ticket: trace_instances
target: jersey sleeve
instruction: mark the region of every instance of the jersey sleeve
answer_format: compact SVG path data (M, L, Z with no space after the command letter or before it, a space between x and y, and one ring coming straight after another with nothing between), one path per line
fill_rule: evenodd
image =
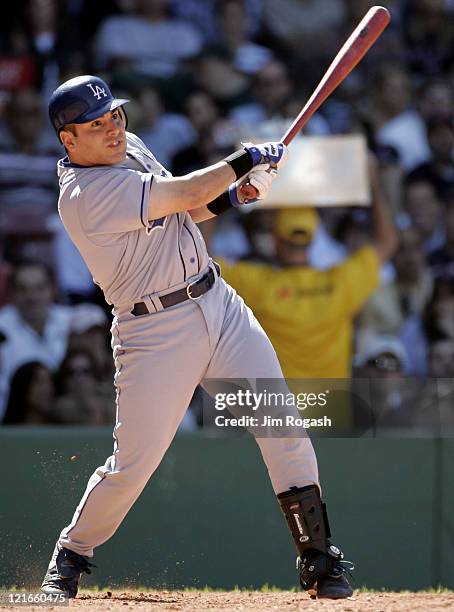
M361 248L339 265L336 271L338 280L343 290L344 299L347 310L352 314L358 312L370 296L379 285L380 275L380 263L378 255L374 248L369 246L366 246Z
M81 222L85 229L88 236L93 235L119 233L136 230L149 227L148 214L148 204L153 175L149 173L144 173L126 169L111 169L102 171L102 175L93 180L82 188L82 201L83 199Z

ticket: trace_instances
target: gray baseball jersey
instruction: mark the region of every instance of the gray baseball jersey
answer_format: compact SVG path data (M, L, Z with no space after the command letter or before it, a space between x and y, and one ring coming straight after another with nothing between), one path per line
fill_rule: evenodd
M59 544L78 553L91 557L94 549L114 533L163 457L184 415L196 386L204 379L253 378L282 380L282 371L271 343L252 313L233 289L217 276L213 287L195 301L189 299L168 308L159 307L159 295L186 285L207 272L212 264L199 231L187 213L173 214L149 223L147 219L147 209L154 174L167 173L140 140L128 133L127 161L123 164L103 167L78 167L64 160L58 163L61 191L59 207L63 222L109 302L113 304L115 316L112 327L112 346L116 366L117 418L114 433L114 453L93 474L71 522L60 534ZM276 493L318 482L317 463L309 437L295 438L256 438ZM132 304L148 299L149 313L135 316L131 312Z
M127 132L127 158L125 162L116 166L77 167L62 159L58 165L60 188L59 211L63 222L69 234L84 258L96 282L103 290L107 302L118 308L135 301L142 296L179 285L206 268L209 260L201 233L187 212L183 212L151 221L147 219L149 197L154 175L169 175L139 138Z

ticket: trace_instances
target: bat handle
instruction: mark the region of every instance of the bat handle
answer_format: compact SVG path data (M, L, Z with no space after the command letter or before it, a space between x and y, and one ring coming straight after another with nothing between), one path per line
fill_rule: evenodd
M239 191L244 200L244 203L247 203L257 198L258 193L256 189L253 185L248 182L244 184L239 188Z
M252 200L257 199L259 193L255 187L248 181L244 184L240 186L239 191L243 198L245 205ZM277 166L275 163L271 163L269 167L265 172L277 174Z
M239 188L239 193L243 196L245 204L258 197L258 192L254 186L249 183L251 182L247 182ZM283 137L282 141L287 147L295 136L297 132L294 132L292 135L287 134ZM272 164L273 169L277 170L277 165ZM270 169L267 171L270 171L271 167L270 165Z

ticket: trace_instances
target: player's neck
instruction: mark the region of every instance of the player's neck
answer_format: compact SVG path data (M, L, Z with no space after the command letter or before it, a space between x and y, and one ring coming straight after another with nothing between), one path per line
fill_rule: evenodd
M108 166L113 166L121 163L125 161L126 155L120 160L109 161L104 159L99 159L93 158L83 155L79 155L67 152L68 159L70 163L75 165L85 167Z

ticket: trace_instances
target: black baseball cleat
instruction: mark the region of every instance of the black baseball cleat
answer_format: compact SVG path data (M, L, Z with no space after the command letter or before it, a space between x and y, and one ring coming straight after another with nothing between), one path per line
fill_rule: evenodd
M317 551L311 551L305 558L297 557L297 568L302 588L309 592L312 598L341 599L353 596L353 590L347 578L346 574L354 569L354 565L348 561L343 561L343 555L337 547L330 545L328 549L328 553L321 553Z
M61 547L57 544L51 561L41 587L42 593L63 595L68 598L75 598L77 594L79 581L83 572L90 574L91 572L90 567L97 567L88 562L88 557L80 555L68 549Z
M351 597L353 594L353 589L345 575L347 570L342 564L342 562L336 562L332 571L326 578L318 580L316 584L316 598L337 599L341 599Z

